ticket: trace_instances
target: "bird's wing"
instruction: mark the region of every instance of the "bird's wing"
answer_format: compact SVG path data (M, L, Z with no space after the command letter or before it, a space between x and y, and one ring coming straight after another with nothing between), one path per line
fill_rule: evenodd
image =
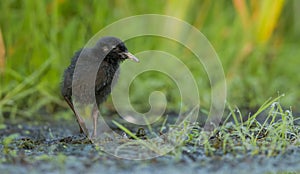
M111 82L110 81L109 74L106 70L106 65L101 65L97 73L97 75L95 83L95 88L96 94L102 91L106 86L110 85Z

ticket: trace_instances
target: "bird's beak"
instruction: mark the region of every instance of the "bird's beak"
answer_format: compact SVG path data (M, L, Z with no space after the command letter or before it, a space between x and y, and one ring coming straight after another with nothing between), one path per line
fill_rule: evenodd
M132 60L136 62L139 62L139 59L129 52L126 52L124 53L127 58Z

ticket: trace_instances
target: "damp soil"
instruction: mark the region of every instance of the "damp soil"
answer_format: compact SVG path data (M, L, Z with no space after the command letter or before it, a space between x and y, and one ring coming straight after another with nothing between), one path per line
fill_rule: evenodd
M0 170L2 174L9 173L105 173L109 174L122 173L168 173L172 174L181 173L276 173L286 172L295 173L300 173L300 147L290 147L283 153L270 157L263 154L255 155L244 153L238 154L206 155L204 151L203 147L198 147L186 145L179 148L180 154L176 153L168 153L158 157L145 160L131 160L118 158L112 155L107 153L93 143L84 135L79 133L76 122L68 121L22 121L12 124L7 122L0 130L1 143L0 146Z

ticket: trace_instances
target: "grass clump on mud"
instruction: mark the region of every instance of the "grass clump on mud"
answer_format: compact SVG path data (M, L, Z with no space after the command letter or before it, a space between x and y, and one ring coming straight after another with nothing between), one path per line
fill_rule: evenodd
M127 135L128 140L125 144L123 140L123 148L129 147L133 143L133 139L138 140L135 145L140 142L140 145L149 149L161 155L170 154L180 158L182 154L187 152L192 154L200 151L207 156L220 156L228 154L237 155L261 155L271 157L285 153L286 149L297 147L300 145L299 138L299 134L300 130L299 125L299 118L295 118L291 109L284 109L278 101L282 96L268 100L254 113L249 113L247 116L243 115L239 109L232 109L232 107L228 104L229 111L228 115L219 126L215 125L214 131L205 131L199 122L189 123L189 116L179 124L175 125L167 123L164 120L162 125L158 128L147 125L147 133L142 138L138 137L138 133L131 132L130 128L126 128L118 123L115 124ZM170 146L162 146L162 144L167 144Z
M211 155L215 153L219 153L223 154L230 153L236 154L245 153L249 153L252 155L265 155L269 157L284 153L287 148L294 146L299 146L299 128L296 124L299 118L294 118L292 111L290 109L286 110L281 107L280 103L276 101L278 98L273 100L269 100L260 107L256 113L250 114L244 122L243 119L244 117L238 109L233 110L229 107L231 111L224 123L224 124L214 130L213 136L209 137L208 143L205 146L206 153ZM228 121L231 117L233 121ZM258 117L264 117L262 119Z

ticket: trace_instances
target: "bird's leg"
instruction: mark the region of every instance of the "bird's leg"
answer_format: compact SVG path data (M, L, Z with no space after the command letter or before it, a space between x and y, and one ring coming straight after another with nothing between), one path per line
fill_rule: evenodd
M88 135L88 131L85 125L84 119L83 121L81 118L82 117L79 117L75 111L74 107L70 100L66 97L64 97L64 98L72 110L76 117L78 125L79 125L80 129L80 133L84 133L87 137Z
M92 113L93 121L93 133L92 137L96 137L97 135L97 131L98 117L99 111L97 107L97 105L94 105Z

